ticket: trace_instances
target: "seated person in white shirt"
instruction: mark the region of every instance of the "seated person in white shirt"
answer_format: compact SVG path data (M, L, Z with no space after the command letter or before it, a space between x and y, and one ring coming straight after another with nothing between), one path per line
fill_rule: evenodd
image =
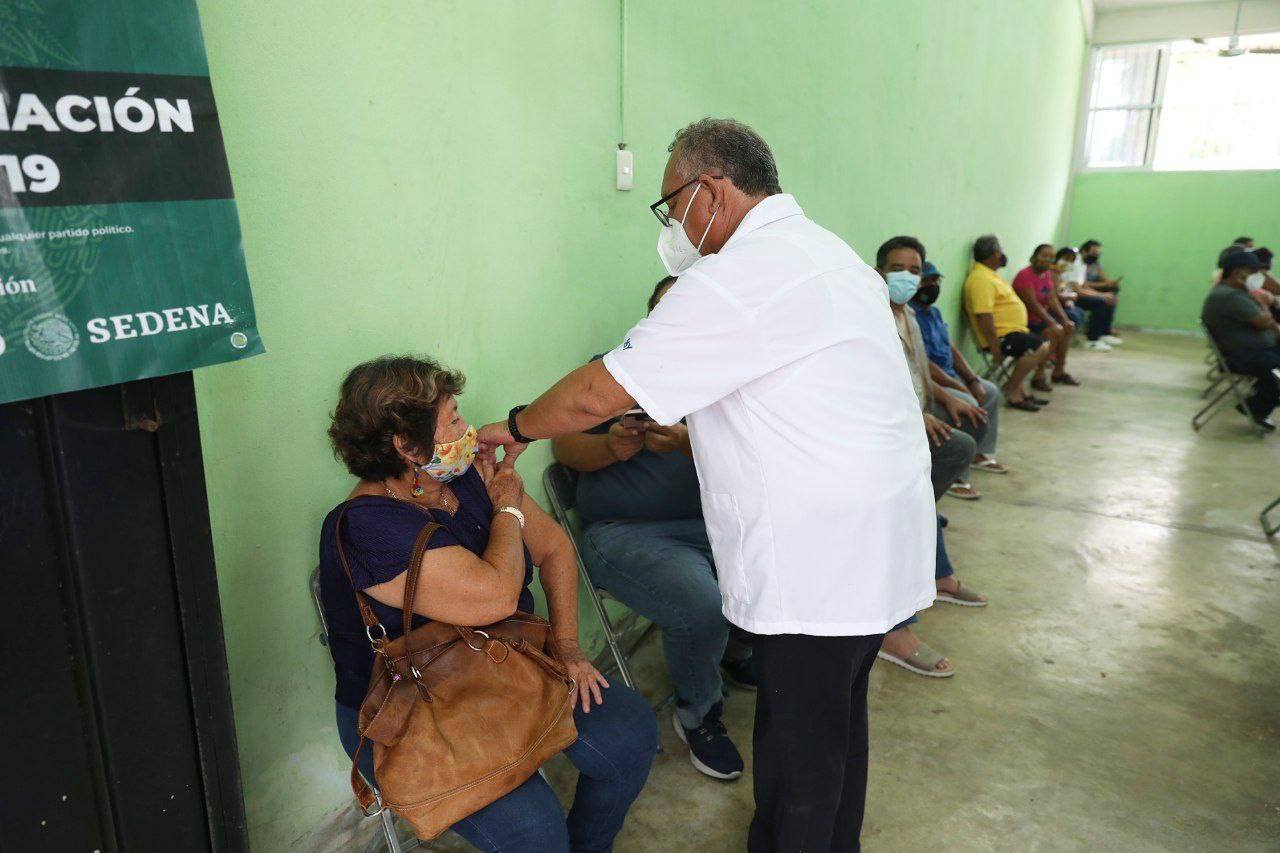
M742 774L743 760L721 721L723 689L721 668L734 685L755 690L755 677L745 633L731 627L722 613L722 601L701 508L698 479L685 425L662 427L650 421L628 429L633 419L614 419L590 430L553 439L553 450L558 462L579 472L576 507L585 524L582 556L594 582L661 629L665 656L676 693L675 729L689 746L692 765L705 774L724 781ZM650 313L677 279L669 276L657 284L649 303Z

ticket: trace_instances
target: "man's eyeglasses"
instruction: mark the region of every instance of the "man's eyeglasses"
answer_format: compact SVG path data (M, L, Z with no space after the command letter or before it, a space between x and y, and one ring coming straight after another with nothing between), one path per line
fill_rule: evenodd
M661 224L665 227L670 226L672 220L670 214L667 210L663 209L663 205L665 205L677 196L686 188L698 182L701 176L692 179L661 198L656 202L650 205L650 209ZM721 179L726 176L721 175L715 176L708 176L714 179Z

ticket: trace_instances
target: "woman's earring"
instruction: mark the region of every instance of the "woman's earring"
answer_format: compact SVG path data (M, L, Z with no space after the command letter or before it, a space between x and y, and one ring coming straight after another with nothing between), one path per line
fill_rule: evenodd
M414 465L414 476L411 490L411 494L415 497L421 497L424 492L423 488L419 482L419 478L420 470L418 466Z

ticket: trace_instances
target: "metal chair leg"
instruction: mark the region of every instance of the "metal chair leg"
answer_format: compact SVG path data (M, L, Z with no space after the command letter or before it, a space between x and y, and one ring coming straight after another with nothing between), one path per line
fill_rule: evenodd
M381 826L386 843L388 853L403 853L396 830L394 817L390 811L384 807L379 814Z
M1268 521L1268 514L1280 506L1280 497L1277 498L1264 508L1260 514L1260 519L1265 535L1269 538L1275 536L1280 530L1280 517L1273 521Z

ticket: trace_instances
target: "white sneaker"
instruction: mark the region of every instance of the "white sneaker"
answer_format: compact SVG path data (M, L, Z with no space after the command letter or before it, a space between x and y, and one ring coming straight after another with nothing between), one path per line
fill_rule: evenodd
M1112 347L1120 346L1124 343L1123 339L1111 334L1107 335L1101 336L1100 340Z
M1104 341L1105 340L1100 339L1095 341L1088 341L1086 344L1086 349L1104 352L1109 352L1114 348Z

